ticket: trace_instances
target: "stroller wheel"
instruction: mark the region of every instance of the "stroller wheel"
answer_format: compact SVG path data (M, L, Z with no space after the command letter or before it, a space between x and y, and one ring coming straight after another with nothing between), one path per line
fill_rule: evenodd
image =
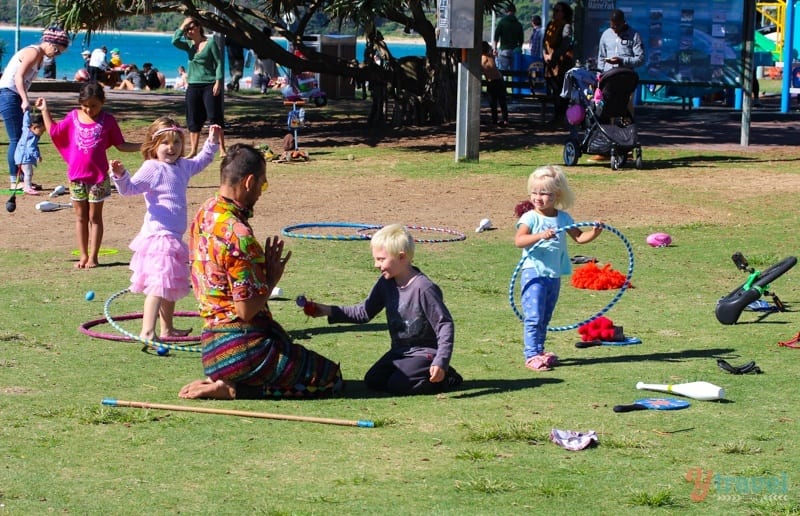
M641 148L636 148L634 151L634 155L635 159L634 164L636 169L639 170L643 168L643 164L642 153Z
M572 166L576 165L581 154L578 142L574 139L570 139L565 143L563 153L563 160L566 166Z
M611 169L615 171L623 167L627 156L623 155L621 156L616 154L612 154L610 161Z

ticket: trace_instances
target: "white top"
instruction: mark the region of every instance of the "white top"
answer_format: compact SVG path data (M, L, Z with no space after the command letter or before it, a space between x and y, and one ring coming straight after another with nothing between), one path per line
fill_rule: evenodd
M20 95L16 88L15 77L20 67L22 56L22 52L28 48L34 48L38 53L41 48L37 45L31 45L16 53L10 60L0 78L0 88L6 88L11 90ZM26 73L23 78L23 82L26 93L33 80L38 75L40 60L36 60L36 65L31 67Z
M106 53L100 48L97 48L92 51L88 65L93 67L102 68L105 66Z

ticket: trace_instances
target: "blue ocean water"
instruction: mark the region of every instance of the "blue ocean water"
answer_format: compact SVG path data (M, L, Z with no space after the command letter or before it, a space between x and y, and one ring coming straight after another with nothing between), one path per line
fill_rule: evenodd
M172 33L98 33L93 35L91 45L86 45L82 34L77 37L67 51L56 60L58 78L72 79L77 71L83 67L83 60L80 54L83 49L89 50L105 45L109 51L114 48L118 48L124 63L129 64L134 63L140 67L145 62L150 62L169 78L177 77L177 66L186 65L187 55L173 46L171 42ZM414 55L424 55L424 43L401 42L400 43L388 42L389 49L396 58ZM5 52L0 62L3 68L14 53L16 34L16 28L6 26L0 28L0 39L5 40ZM20 29L20 47L40 42L42 29ZM356 57L363 56L364 44L363 37L356 42ZM250 75L252 68L244 71L246 76ZM276 39L285 45L286 40Z

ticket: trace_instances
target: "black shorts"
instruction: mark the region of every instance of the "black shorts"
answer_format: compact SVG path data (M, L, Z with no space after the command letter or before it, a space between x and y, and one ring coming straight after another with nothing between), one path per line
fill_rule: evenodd
M185 97L187 129L191 132L201 132L206 120L212 124L223 125L223 93L221 90L219 95L213 95L213 89L214 83L207 84L189 84L187 88Z

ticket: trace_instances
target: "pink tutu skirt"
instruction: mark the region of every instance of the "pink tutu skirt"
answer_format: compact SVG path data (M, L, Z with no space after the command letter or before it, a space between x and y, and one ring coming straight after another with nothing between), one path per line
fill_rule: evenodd
M134 292L157 296L169 301L177 301L190 293L189 249L186 243L170 234L157 234L147 235L139 233L129 246L134 252L129 266L132 271L130 291Z

